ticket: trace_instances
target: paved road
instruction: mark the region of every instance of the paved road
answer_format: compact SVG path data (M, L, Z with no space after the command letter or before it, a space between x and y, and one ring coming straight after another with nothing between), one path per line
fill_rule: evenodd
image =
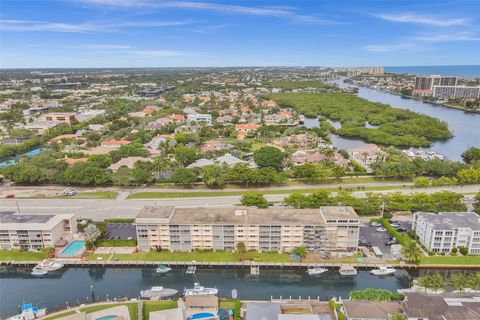
M240 200L240 196L225 196L223 197L183 198L165 199L126 199L122 197L115 200L98 200L76 199L0 199L0 210L17 210L17 203L21 213L39 214L74 213L79 217L100 220L107 218L115 218L134 217L142 207L146 205L167 206L225 206L238 204ZM479 185L472 185L470 186L461 186L418 189L403 189L383 191L374 191L381 193L400 192L404 193L419 192L425 192L432 193L441 190L449 190L457 192L480 192ZM277 194L279 195L266 195L267 200L271 202L279 202L283 200L286 195ZM364 197L366 192L362 191L352 192L356 197Z

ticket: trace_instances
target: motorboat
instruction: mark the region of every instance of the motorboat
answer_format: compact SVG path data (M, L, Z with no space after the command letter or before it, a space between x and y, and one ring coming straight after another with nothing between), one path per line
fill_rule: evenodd
M374 275L381 276L394 274L397 271L393 268L389 268L384 266L381 266L377 268L370 271L371 274Z
M320 267L309 267L306 272L309 274L307 275L319 275L323 273L328 271L328 269Z
M357 275L357 271L353 266L347 265L342 265L339 270L340 275L345 276L355 276Z
M43 276L48 274L48 271L44 269L39 267L36 267L32 269L31 275L36 276Z
M185 288L184 292L184 296L206 295L217 295L218 293L218 289L216 288L206 288L200 285L201 284L197 282L195 283L194 284L194 288L188 288L190 289Z
M55 271L60 269L64 267L64 264L60 262L56 261L47 260L43 260L42 262L38 264L35 268L37 268L37 267L45 270L49 272L50 271Z
M161 274L165 274L171 271L172 270L168 265L160 264L155 270L155 272Z
M147 290L143 290L140 292L140 296L144 299L156 300L160 300L164 298L170 297L178 293L178 290L173 289L165 288L161 286L154 286L150 288L152 289Z

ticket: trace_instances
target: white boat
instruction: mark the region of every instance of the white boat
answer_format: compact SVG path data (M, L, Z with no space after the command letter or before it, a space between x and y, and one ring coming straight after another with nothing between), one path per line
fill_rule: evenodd
M38 264L35 268L39 268L43 269L47 271L55 271L60 269L64 267L64 264L60 262L48 260L43 260L42 262Z
M161 286L153 286L155 287L151 287L151 289L147 290L141 290L140 295L143 299L158 300L169 297L173 296L178 293L178 291L174 289L165 288Z
M172 270L168 265L160 264L155 270L156 273L163 274L170 272Z
M32 269L31 275L36 276L43 276L49 273L48 272L48 271L44 269L37 267L36 267Z
M202 286L197 282L195 283L194 284L194 288L185 289L184 292L184 296L207 295L217 295L218 293L218 289L216 288L206 288Z
M306 272L309 274L307 275L319 275L327 271L328 271L328 269L320 267L309 267Z
M374 275L380 276L393 274L397 271L393 268L389 268L384 266L379 266L381 267L372 270L369 272L373 275Z
M347 265L342 265L339 270L340 275L345 276L353 276L357 275L357 271L353 266Z

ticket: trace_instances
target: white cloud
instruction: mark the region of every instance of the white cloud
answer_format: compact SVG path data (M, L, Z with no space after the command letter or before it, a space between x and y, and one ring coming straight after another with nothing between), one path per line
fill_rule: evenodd
M303 23L318 24L334 24L338 22L332 20L311 15L304 15L299 13L297 8L286 6L271 6L265 7L253 6L235 5L215 3L191 1L173 1L157 2L149 0L76 0L83 3L97 5L118 7L155 8L171 8L197 10L201 10L216 11L231 14L239 14L257 16L266 16L271 17L284 18Z
M119 50L132 49L134 48L128 45L114 44L79 44L81 45L71 46L74 48L84 49L99 50Z
M415 44L411 43L400 43L396 44L385 44L367 45L363 48L366 50L372 52L384 53L397 51L402 50L415 50Z
M456 26L466 25L470 20L466 18L447 18L431 16L427 15L423 15L415 13L397 13L395 14L379 14L375 16L379 18L387 21L403 23L419 24L433 26L441 27Z
M467 41L480 41L480 37L477 36L472 33L468 32L458 32L460 33L448 34L421 35L413 38L414 40L428 42L446 42Z
M179 26L186 25L194 22L190 20L176 21L127 21L115 23L94 22L70 23L43 21L21 20L12 20L0 19L0 26L2 31L23 32L45 31L52 32L77 33L100 32L116 32L122 29L131 28L153 28Z

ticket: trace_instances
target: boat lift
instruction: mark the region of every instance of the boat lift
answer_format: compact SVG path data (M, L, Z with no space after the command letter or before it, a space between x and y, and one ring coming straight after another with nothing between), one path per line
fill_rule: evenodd
M196 270L196 266L192 265L188 267L186 273L187 274L195 274Z

